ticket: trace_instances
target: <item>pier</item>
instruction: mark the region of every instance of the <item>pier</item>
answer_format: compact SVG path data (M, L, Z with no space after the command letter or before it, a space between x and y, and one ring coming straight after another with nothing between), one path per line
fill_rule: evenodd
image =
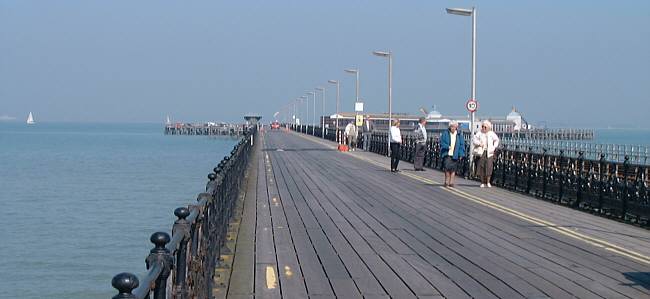
M172 236L162 231L151 236L155 246L147 260L149 275L141 280L129 273L120 273L112 281L120 293L113 298L143 298L151 293L156 298L323 298L649 298L650 291L650 230L594 213L582 212L554 200L541 200L523 192L521 188L533 183L522 169L514 154L504 165L513 165L508 172L495 170L495 177L506 173L502 188L481 189L476 181L459 179L455 188L443 187L442 173L435 170L436 160L430 160L426 172L414 172L405 155L399 173L391 173L385 156L368 151L338 152L333 141L287 130L268 130L255 133L251 131L214 170L203 194L199 194L197 204L177 209ZM557 190L560 180L545 182L548 194L571 190L567 185ZM638 202L641 213L646 213L640 198L626 197L625 205ZM380 152L380 143L369 146Z
M241 136L245 131L246 125L226 124L206 124L200 123L196 124L186 123L179 123L175 124L166 124L164 130L165 135L197 135L220 136Z

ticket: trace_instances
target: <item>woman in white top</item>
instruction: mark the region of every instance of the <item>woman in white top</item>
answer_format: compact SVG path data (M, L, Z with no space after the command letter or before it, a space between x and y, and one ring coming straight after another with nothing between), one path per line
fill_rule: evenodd
M391 160L391 172L398 172L397 168L399 163L401 151L401 142L402 144L401 132L399 128L400 122L398 119L393 120L393 124L390 128L389 135L390 140Z
M486 120L482 122L481 129L472 139L475 148L473 153L476 159L478 158L477 164L478 168L478 174L481 180L481 188L486 186L491 187L490 181L491 179L493 168L493 158L495 149L499 146L499 137L492 130L492 123Z

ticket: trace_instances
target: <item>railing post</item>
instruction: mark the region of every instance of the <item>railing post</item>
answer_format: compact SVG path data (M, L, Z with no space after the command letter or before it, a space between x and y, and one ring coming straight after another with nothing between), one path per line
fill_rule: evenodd
M548 166L547 159L548 161L547 150L549 149L543 148L542 158L543 176L542 196L542 198L546 198L546 194L548 182Z
M630 164L628 155L624 155L623 172L623 184L622 213L622 218L625 219L627 213L627 209L629 196L629 184L628 179Z
M602 214L604 212L602 211L604 198L604 193L606 189L606 185L604 172L605 162L605 154L601 153L599 161L599 180L598 185L599 183L598 202L598 212Z
M558 202L561 204L564 191L564 182L566 175L564 171L563 162L564 154L564 150L560 150L559 159L559 187L558 198Z
M533 173L533 149L530 145L528 149L529 149L526 169L527 167L527 177L526 188L525 193L528 194L530 193L531 189Z
M111 283L113 287L120 292L116 295L111 298L113 299L136 299L136 296L131 292L139 286L139 281L137 277L133 274L124 272L125 273L120 273L114 276Z
M186 281L187 267L187 246L190 236L190 224L186 219L190 214L189 208L181 207L175 210L174 213L178 218L175 222L172 231L172 236L179 234L183 235L183 237L179 244L176 254L176 270L174 278L173 295L174 293L175 298L186 299L188 295L188 290Z
M583 197L583 193L584 179L582 173L583 173L584 163L584 152L579 150L578 154L577 165L576 164L577 171L575 179L576 181L576 200L574 204L572 205L575 207L579 207Z
M160 264L162 269L160 274L156 280L155 285L153 289L154 299L166 299L166 293L167 279L169 276L173 267L174 260L170 252L165 246L171 240L169 235L164 232L157 232L151 235L150 241L156 246L150 250L150 254L146 259L147 270L156 263Z

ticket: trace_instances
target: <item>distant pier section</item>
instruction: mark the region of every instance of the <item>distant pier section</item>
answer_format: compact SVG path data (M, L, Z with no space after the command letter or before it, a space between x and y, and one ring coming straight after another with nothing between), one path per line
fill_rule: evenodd
M579 129L567 128L553 129L543 128L541 129L536 129L505 132L499 132L502 137L516 139L539 140L594 140L594 129Z
M195 135L218 136L241 136L247 131L249 127L257 125L258 121L262 118L260 114L249 113L244 116L245 124L235 124L220 122L190 123L186 123L180 122L172 123L168 120L164 128L165 135Z
M213 123L176 123L174 124L166 124L164 131L166 135L198 135L221 136L239 136L244 133L245 125L241 124Z

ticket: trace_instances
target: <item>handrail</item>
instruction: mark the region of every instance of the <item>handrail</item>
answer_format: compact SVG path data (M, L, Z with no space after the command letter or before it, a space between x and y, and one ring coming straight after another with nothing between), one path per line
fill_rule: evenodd
M249 128L242 139L236 144L230 154L221 161L208 176L209 181L206 185L206 192L198 194L196 204L178 208L173 212L178 217L172 228L172 238L165 232L155 232L150 239L155 246L146 259L147 273L142 280L142 285L135 274L123 272L113 277L112 286L120 292L112 299L140 299L149 298L152 294L154 299L173 298L210 298L212 289L212 277L219 264L222 252L229 250L225 245L228 225L233 212L251 153L257 128ZM168 293L167 286L171 277L172 290Z

